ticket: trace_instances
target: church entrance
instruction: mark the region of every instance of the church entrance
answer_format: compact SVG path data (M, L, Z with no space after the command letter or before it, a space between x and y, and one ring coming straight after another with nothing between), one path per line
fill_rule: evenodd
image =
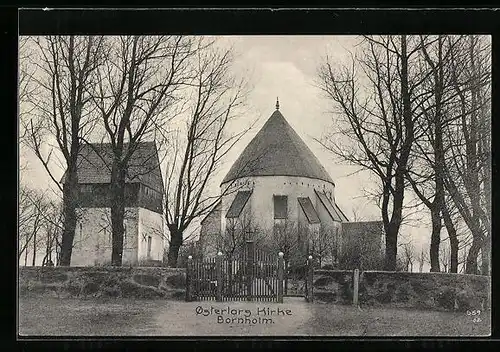
M253 241L247 241L245 249L239 256L230 256L219 253L216 258L203 259L189 258L187 266L186 301L252 301L283 302L284 290L284 262L282 254L267 253L254 247Z
M284 297L302 297L306 299L306 301L312 301L313 275L313 268L312 257L309 257L302 262L296 263L290 265L285 269L284 286Z

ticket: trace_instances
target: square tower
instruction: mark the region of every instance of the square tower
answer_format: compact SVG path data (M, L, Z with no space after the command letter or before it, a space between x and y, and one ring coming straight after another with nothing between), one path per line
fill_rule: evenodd
M123 265L136 265L158 263L162 261L165 247L163 215L163 184L156 145L154 142L140 142L130 158L126 177L125 194L125 207L123 257L122 261ZM71 266L84 266L105 265L111 263L112 244L111 217L111 182L112 149L110 143L96 143L82 145L78 158L78 177L79 191L77 213L78 218L72 250ZM62 181L64 187L65 174Z

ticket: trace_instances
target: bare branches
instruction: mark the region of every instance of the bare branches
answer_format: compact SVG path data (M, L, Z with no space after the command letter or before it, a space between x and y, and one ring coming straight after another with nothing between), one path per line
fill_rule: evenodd
M477 260L480 244L488 242L490 237L490 218L491 170L489 160L491 156L490 133L490 83L491 77L490 48L486 38L477 36L423 36L365 36L356 55L351 54L351 65L335 69L327 59L318 72L320 87L336 108L334 124L336 128L318 141L329 151L343 161L369 171L378 177L380 182L379 204L386 232L395 241L395 232L408 213L406 206L403 213L399 211L404 204L402 200L406 188L410 186L419 201L431 210L433 227L432 236L432 270L439 271L439 249L442 211L446 199L452 200L451 215L447 214L446 225L452 245L453 271L456 266L457 236L454 235L462 218L477 239L471 250L470 266ZM482 246L481 252L489 250L487 246ZM411 207L418 210L420 204Z
M375 37L366 37L360 54L351 57L351 66L335 71L328 61L318 71L320 87L338 110L335 125L339 128L333 133L324 137L321 144L342 160L370 171L378 177L381 187L381 211L386 234L388 238L386 251L388 260L386 264L388 269L395 268L397 245L397 235L402 219L402 210L405 186L405 175L409 162L409 155L415 136L415 121L417 117L412 108L417 98L413 92L417 90L416 86L422 83L415 79L414 71L411 66L420 44L404 35L396 37L387 36Z
M29 69L25 70L29 77L29 83L37 93L21 96L25 101L20 107L21 128L25 132L21 142L32 150L58 188L64 195L64 229L61 243L62 265L69 265L76 221L76 208L78 197L77 157L80 149L81 139L91 133L96 123L93 107L89 104L89 91L96 83L96 69L103 61L103 37L95 36L46 36L27 39L31 50L30 55L25 56L23 60ZM59 183L55 175L58 166L55 162L59 158L65 161L62 167L66 169L64 189Z
M140 175L130 175L131 158L143 141L154 140L157 131L171 121L183 87L191 78L189 63L197 49L193 38L178 36L124 36L106 38L105 62L97 70L98 82L90 91L93 104L104 128L106 139L111 143L112 159L111 171L112 199L111 213L113 234L113 243L112 262L116 265L121 265L121 255L123 248L124 193L126 177L136 177ZM155 162L155 168L159 166ZM148 172L154 171L149 168Z
M47 194L30 188L25 185L21 185L20 188L18 226L18 258L20 259L24 253L26 266L28 255L30 255L34 266L36 262L36 255L39 249L45 249L44 256L45 260L49 259L55 250L55 241L62 231L62 219L60 210L55 203L47 199Z
M220 49L213 43L206 44L201 40L192 62L193 68L192 79L188 81L184 97L193 103L188 104L184 114L186 125L182 134L178 131L172 143L173 151L167 165L165 191L166 196L165 209L167 222L171 233L182 233L194 219L210 212L220 200L221 195L212 196L206 192L214 174L219 168L225 156L251 127L230 133L237 115L241 109L245 97L246 81L233 76L231 72L233 61L233 51L229 49ZM182 243L182 238L171 240L171 249ZM169 253L169 263L174 266L177 254Z

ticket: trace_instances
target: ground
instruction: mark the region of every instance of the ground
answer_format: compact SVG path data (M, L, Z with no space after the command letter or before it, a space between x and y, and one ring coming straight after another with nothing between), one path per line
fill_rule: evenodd
M491 323L489 313L483 311L479 316L473 317L463 313L425 311L379 308L366 308L360 309L348 306L304 302L303 298L286 298L283 304L263 302L193 302L154 300L115 299L115 300L36 298L22 298L19 303L19 335L24 336L37 335L68 336L119 336L199 336L203 335L270 336L465 336L489 336Z

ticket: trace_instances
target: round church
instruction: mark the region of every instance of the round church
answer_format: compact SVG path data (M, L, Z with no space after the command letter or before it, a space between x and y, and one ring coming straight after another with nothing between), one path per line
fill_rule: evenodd
M307 252L321 233L327 233L331 238L330 242L339 247L342 224L349 221L335 201L335 183L316 157L288 122L279 110L279 101L275 110L261 129L246 147L232 166L220 185L222 197L218 205L202 221L200 240L204 254L210 256L220 251L225 252L233 250L250 240L280 247L281 236L298 236L301 249Z

